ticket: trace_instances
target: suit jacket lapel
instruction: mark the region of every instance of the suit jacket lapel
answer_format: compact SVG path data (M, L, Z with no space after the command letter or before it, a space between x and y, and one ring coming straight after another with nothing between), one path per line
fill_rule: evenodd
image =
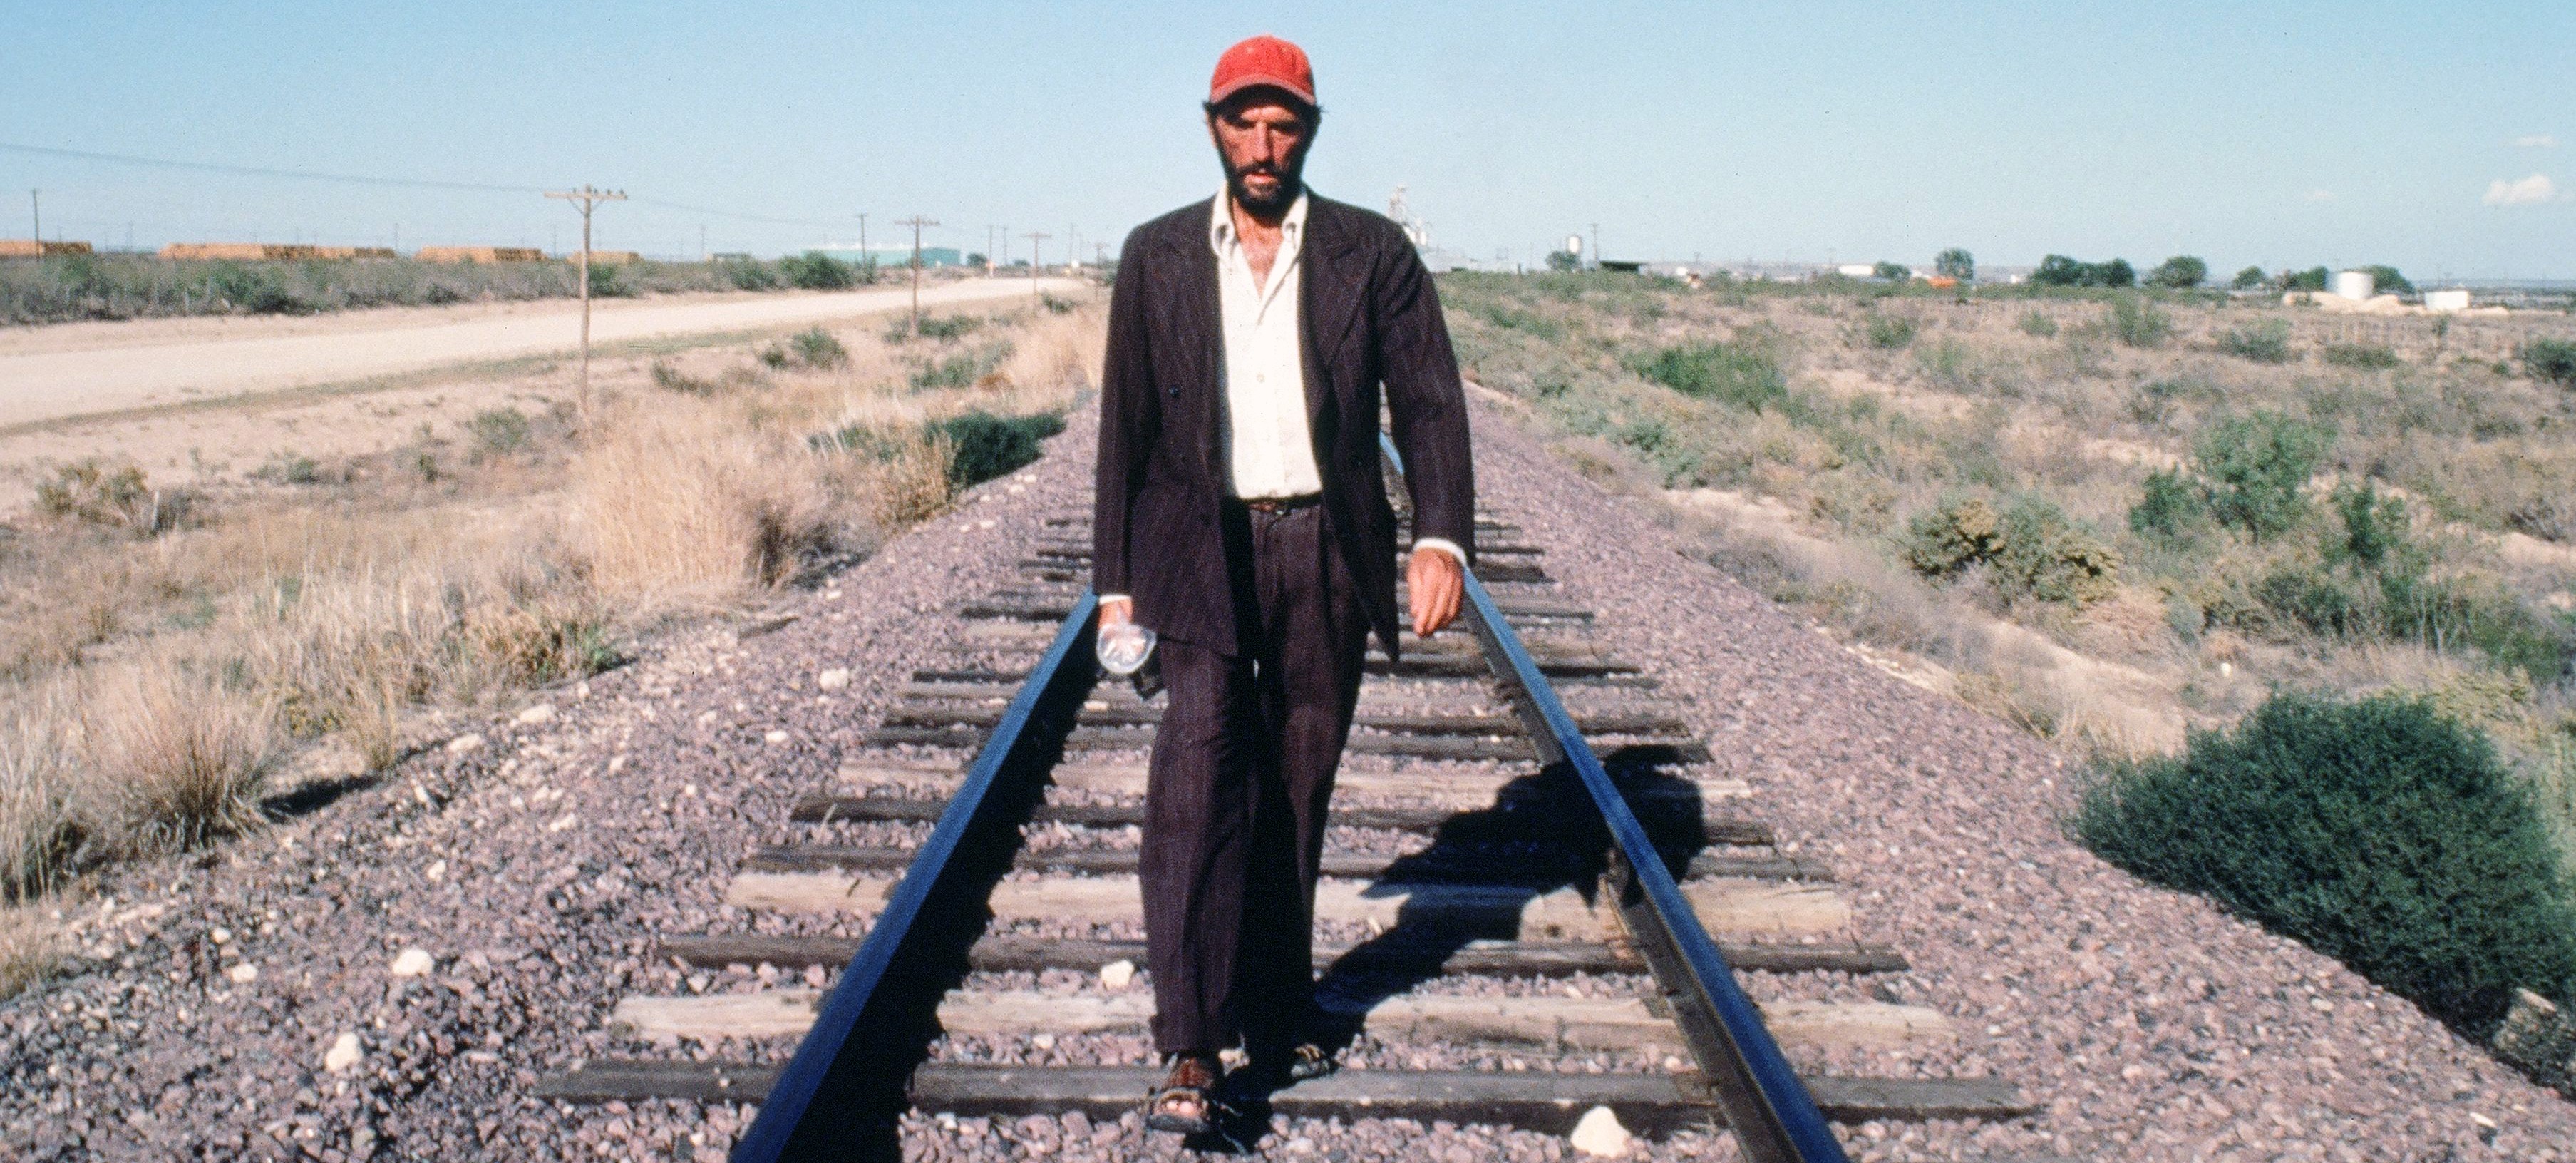
M1221 445L1218 425L1223 423L1222 318L1217 258L1207 240L1207 219L1183 216L1183 226L1166 240L1173 254L1176 275L1166 327L1180 349L1193 361L1184 388L1207 394L1201 402L1198 447L1209 471L1224 479L1224 466L1218 463Z
M1304 321L1305 383L1310 425L1322 457L1336 392L1328 369L1348 338L1363 305L1366 271L1354 253L1357 245L1332 204L1310 194L1306 239L1302 242L1301 317Z

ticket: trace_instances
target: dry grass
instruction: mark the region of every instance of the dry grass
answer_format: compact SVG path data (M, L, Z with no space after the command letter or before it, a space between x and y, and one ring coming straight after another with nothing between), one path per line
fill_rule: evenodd
M2098 297L1885 295L1868 289L1716 286L1701 291L1629 276L1444 279L1462 357L1479 380L1522 403L1599 477L1630 477L1707 512L1710 496L1733 498L1705 544L1721 565L1876 650L1907 654L1899 669L2080 750L2139 754L2178 746L2184 727L2231 723L2276 684L2363 692L2384 686L2387 654L2479 670L2553 669L2536 641L2576 603L2576 546L2565 529L2567 481L2576 479L2576 395L2498 368L2528 338L2569 331L2558 314L2453 321L2352 319L2212 297L2171 299L2152 308L2171 329L2154 345L2125 342L2114 305ZM2264 604L2265 583L2280 575L2323 577L2375 601L2377 582L2337 555L2342 531L2326 501L2336 484L2366 481L2407 501L2409 553L2426 555L2421 575L2532 629L2465 648L2454 638L2308 629ZM2148 473L2192 466L2198 439L2221 418L2276 412L2335 434L2308 492L2310 515L2293 533L2257 542L2219 528L2175 544L2129 530ZM1909 532L1919 518L1966 499L2005 509L2027 498L2052 507L2119 566L2116 586L2089 586L2077 601L2048 601L1984 565L1929 579L1906 567ZM2567 722L2564 675L2536 674L2524 709L2544 723ZM2283 336L2282 361L2261 363L2226 353L2225 336L2249 329ZM2396 366L2353 367L2325 356L2358 345L2392 352ZM1776 379L1740 373L1744 352L1777 362ZM1723 353L1700 366L1735 378L1675 365L1693 350ZM1901 316L1913 325L1903 339L1868 322Z
M0 907L0 1002L51 977L63 955L59 929L34 907Z
M258 825L269 782L299 747L330 739L376 769L400 760L440 710L467 710L614 663L620 639L793 582L819 560L863 552L952 503L947 446L924 425L974 408L1004 414L1063 410L1085 386L1099 352L1095 305L1061 316L1026 310L991 320L957 343L914 341L897 350L863 329L829 333L845 356L763 366L757 344L677 353L605 370L597 428L578 441L558 415L507 416L376 454L202 498L190 521L141 532L66 512L0 547L0 898L30 899L98 860L200 846ZM36 927L0 933L0 982L32 980L51 954ZM993 365L975 383L923 390L919 371L972 345L976 366ZM835 434L865 430L864 455ZM798 350L831 348L807 336Z
M186 851L257 826L261 788L278 754L279 735L272 707L256 697L185 669L141 665L107 677L83 700L84 756L88 761L87 793L101 798L100 818L114 822L117 845L128 852Z

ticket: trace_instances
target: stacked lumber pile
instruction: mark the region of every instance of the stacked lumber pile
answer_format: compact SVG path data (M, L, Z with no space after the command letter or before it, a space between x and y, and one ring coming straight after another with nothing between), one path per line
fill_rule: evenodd
M158 254L165 259L196 260L268 261L306 260L318 257L318 248L311 245L251 243L170 243L161 248Z
M637 264L643 261L640 252L593 250L587 253L590 264L594 266L611 265L609 266ZM582 257L582 252L572 252L565 257L567 262L578 263Z
M314 248L316 258L330 260L377 259L392 259L398 257L397 253L390 247L354 246L319 246Z
M13 239L0 239L0 258L34 258L58 255L93 254L92 244L82 241Z
M423 247L414 255L418 261L436 263L483 263L544 261L545 256L541 250L534 248L478 246L449 246L445 247Z

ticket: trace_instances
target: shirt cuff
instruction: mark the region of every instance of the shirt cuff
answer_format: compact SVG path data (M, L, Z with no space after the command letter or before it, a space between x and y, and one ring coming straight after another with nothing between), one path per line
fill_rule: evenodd
M1123 594L1101 594L1096 596L1096 604L1105 604L1115 601L1128 601L1132 603L1131 595Z
M1452 556L1463 569L1468 565L1467 556L1458 545L1446 538L1418 538L1414 543L1414 549L1418 551L1425 548L1440 550Z

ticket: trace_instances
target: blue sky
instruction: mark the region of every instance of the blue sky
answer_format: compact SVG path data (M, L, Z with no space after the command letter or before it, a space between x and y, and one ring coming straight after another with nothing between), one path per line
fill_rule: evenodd
M2389 262L2420 276L2576 276L2576 112L2565 74L2576 53L2576 4L1591 4L1215 6L1134 4L368 4L99 4L20 0L0 41L0 142L282 168L515 185L596 182L665 201L796 221L775 224L632 203L602 210L600 246L694 254L702 225L713 249L772 253L855 236L864 209L873 243L916 211L943 221L931 241L981 251L993 224L1110 244L1136 222L1213 190L1217 175L1195 109L1216 54L1237 37L1272 30L1311 51L1328 116L1308 177L1322 193L1378 208L1399 182L1440 244L1532 261L1550 241L1597 222L1609 257L1922 260L1954 244L1990 263L2030 264L2049 251L2146 263L2196 253L2216 268ZM570 246L572 213L533 194L389 189L133 167L0 151L1 236L26 233L25 188L44 187L46 233L117 245L200 238L379 243L480 242Z

